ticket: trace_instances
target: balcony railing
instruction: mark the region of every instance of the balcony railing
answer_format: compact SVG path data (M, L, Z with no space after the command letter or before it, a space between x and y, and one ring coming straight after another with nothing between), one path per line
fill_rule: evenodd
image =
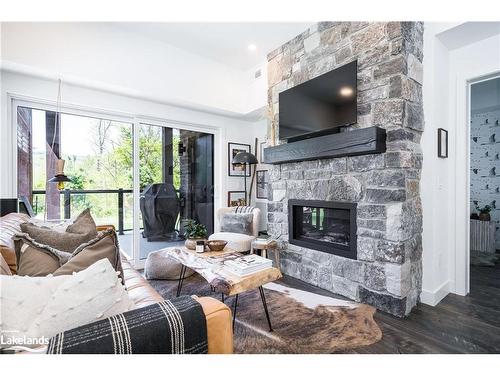
M123 235L125 230L130 230L124 228L124 194L133 192L133 189L123 189L107 189L85 190L75 190L65 189L60 191L60 194L63 195L64 219L71 219L71 196L74 195L101 194L117 194L118 198L117 200L118 218L118 234ZM33 196L38 195L45 195L47 191L43 190L33 190L32 192ZM35 212L37 212L37 204L35 199L34 200L33 205L34 203Z

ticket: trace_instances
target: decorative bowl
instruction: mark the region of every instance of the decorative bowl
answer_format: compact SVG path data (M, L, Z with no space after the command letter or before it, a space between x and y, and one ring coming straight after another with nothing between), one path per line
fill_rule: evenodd
M210 251L222 251L227 244L227 241L221 240L208 240L207 242L206 240L206 244L210 249Z

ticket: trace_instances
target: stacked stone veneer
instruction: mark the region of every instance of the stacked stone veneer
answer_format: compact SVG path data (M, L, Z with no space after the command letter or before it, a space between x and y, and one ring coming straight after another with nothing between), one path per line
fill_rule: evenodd
M278 94L283 91L351 61L358 59L358 123L345 130L375 126L385 128L387 132L387 153L381 154L288 163L270 166L270 200L268 204L268 232L279 239L281 247L281 266L284 273L325 289L374 306L399 317L408 314L418 301L421 288L422 271L421 254L422 213L419 189L422 159L420 141L424 125L422 102L422 72L423 24L415 22L368 23L362 22L322 22L315 25L268 55L269 104L279 131L278 117L279 111ZM354 260L288 244L288 199L309 199L351 202L357 203L357 235L358 259Z

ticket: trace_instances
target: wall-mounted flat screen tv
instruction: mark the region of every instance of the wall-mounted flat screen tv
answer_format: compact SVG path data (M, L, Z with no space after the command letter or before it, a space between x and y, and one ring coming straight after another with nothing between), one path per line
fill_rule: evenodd
M357 60L347 64L285 91L279 94L279 138L292 141L338 132L340 127L346 126L357 122Z

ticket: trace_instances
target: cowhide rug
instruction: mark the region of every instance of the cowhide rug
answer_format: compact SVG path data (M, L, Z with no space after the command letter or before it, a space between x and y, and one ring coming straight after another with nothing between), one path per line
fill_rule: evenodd
M240 294L238 301L234 339L234 348L236 353L326 353L332 353L346 351L375 343L381 339L383 333L373 319L375 308L362 304L324 296L288 287L278 283L269 283L264 286L265 293L273 327L273 332L268 332L268 326L259 292L255 290ZM182 294L195 294L199 296L211 296L220 300L220 294L211 291L210 286L198 274L184 279ZM149 280L153 287L166 299L175 297L177 282L164 280ZM233 308L234 296L224 299L229 307Z

